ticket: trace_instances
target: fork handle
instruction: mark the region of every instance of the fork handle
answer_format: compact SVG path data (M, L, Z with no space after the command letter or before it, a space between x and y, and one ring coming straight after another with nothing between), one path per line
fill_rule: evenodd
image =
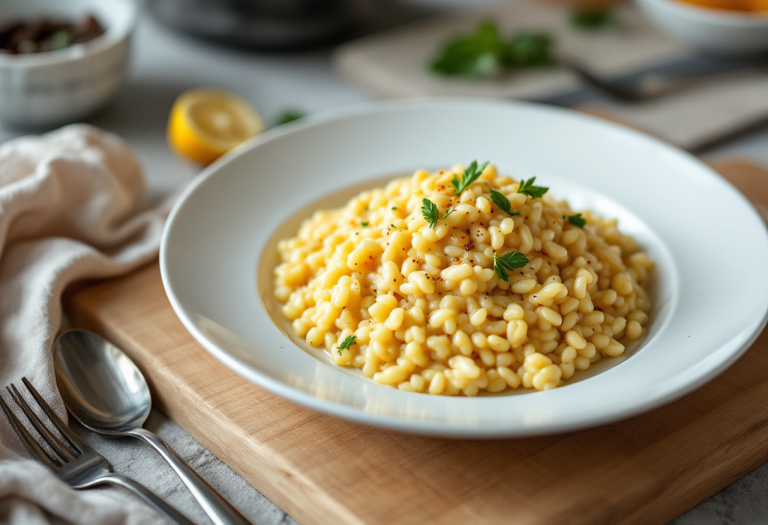
M187 487L208 516L215 525L254 525L245 517L228 501L222 496L185 463L178 456L160 437L145 429L140 428L124 432L124 434L141 439L154 448L173 469Z
M173 523L180 525L195 525L195 524L142 485L135 481L122 475L114 473L109 473L99 478L100 482L110 483L116 485L126 488L138 496L147 503L155 508L160 514Z

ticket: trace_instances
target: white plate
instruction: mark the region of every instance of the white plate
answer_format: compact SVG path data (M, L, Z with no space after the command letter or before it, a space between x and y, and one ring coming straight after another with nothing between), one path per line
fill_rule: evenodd
M629 417L675 399L718 375L748 348L765 323L768 306L768 236L762 220L746 199L712 170L693 157L645 135L574 112L531 104L465 99L384 102L330 113L265 133L261 139L210 166L181 196L167 222L160 253L163 282L173 308L192 335L224 364L265 389L316 410L363 423L410 432L453 437L499 437L551 433L581 428ZM620 219L620 229L636 236L657 263L652 294L654 309L648 337L624 359L603 360L605 372L548 392L472 398L452 398L409 393L375 384L351 370L337 368L299 347L271 294L272 269L276 263L275 240L293 233L299 221L319 205L341 204L353 187L370 186L394 175L470 162L490 159L502 172L517 177L535 176L557 196L567 197L575 208L587 207Z

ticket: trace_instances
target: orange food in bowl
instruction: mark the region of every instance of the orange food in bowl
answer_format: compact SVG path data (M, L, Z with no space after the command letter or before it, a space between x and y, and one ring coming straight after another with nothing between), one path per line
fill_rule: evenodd
M768 0L747 0L751 7L750 11L768 13Z
M679 1L690 4L712 9L745 12L768 12L768 0L679 0Z

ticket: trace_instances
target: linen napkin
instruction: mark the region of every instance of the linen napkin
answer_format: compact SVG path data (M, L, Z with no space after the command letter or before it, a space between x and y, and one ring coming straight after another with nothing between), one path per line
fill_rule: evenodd
M67 413L56 388L52 360L52 346L62 321L61 294L68 285L76 281L117 276L156 258L163 224L170 202L151 210L139 212L145 188L141 165L126 144L115 136L86 125L72 125L39 137L23 137L0 145L0 386L19 382L25 375L66 422ZM155 512L120 489L75 491L58 481L47 468L31 460L4 417L0 416L0 523L16 525L79 523L94 525L131 525L165 523ZM4 388L0 394L9 402Z

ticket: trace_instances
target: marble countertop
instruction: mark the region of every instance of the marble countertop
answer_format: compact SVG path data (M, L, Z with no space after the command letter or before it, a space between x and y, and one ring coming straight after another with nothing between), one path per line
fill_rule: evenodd
M229 49L192 39L169 31L145 15L140 20L133 44L133 54L129 78L116 100L88 122L124 137L138 154L145 166L151 198L158 199L183 185L199 173L199 167L183 162L167 148L165 140L166 119L174 99L184 90L202 86L216 86L235 91L253 103L270 124L283 109L294 108L310 113L367 101L367 96L346 85L333 74L329 50L265 54ZM258 524L266 525L295 522L165 416L155 410L146 425L164 437L186 461ZM106 439L79 428L78 432L113 463L116 470L136 479L200 523L207 523L205 516L167 466L159 461L148 448L139 443ZM712 525L768 523L768 467L766 463L673 521L673 525ZM768 165L768 129L768 125L705 153L703 157L746 156ZM0 128L0 142L19 135L19 131Z

